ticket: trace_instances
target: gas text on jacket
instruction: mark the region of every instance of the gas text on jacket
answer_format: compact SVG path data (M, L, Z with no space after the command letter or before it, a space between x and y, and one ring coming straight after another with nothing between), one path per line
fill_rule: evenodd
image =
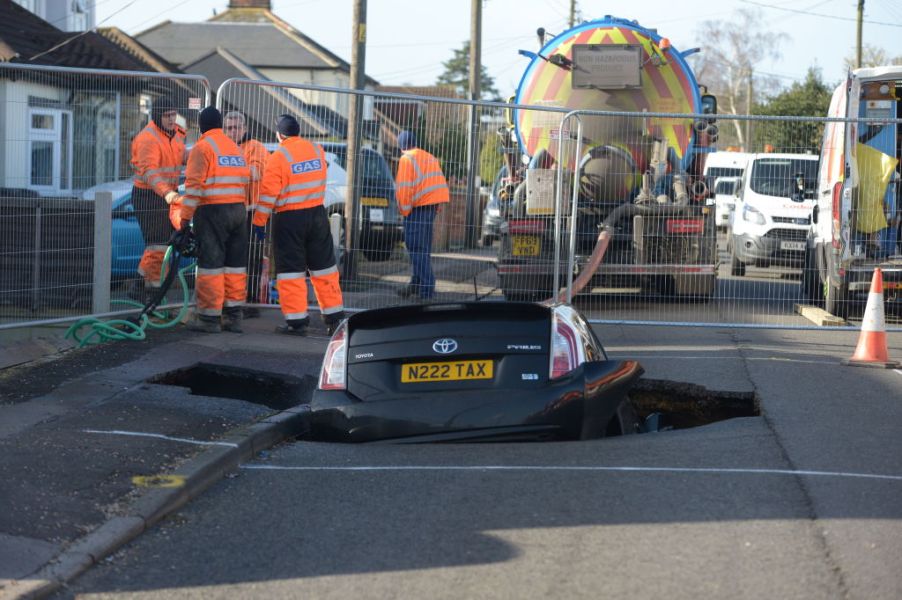
M291 170L293 174L298 174L318 170L322 168L322 161L319 159L313 159L294 163L291 164Z

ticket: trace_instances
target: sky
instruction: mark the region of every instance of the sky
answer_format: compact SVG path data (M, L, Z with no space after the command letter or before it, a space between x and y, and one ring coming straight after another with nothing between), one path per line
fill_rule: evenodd
M680 51L699 46L698 24L706 20L729 21L740 8L759 11L762 28L786 34L779 60L761 62L755 69L787 86L803 77L810 66L820 67L824 81L833 85L845 75L844 58L855 53L857 0L652 0L609 2L582 0L576 2L581 20L599 19L607 14L636 21L644 27L655 28ZM469 38L471 0L367 0L367 25L366 74L384 85L432 85L444 70L443 65ZM483 6L482 61L503 98L513 93L529 61L516 50L538 51L536 28L543 27L552 34L566 30L570 0L486 0ZM114 26L135 35L165 20L180 22L202 21L227 8L229 0L95 0L97 26ZM273 13L350 63L351 56L353 0L271 0ZM902 3L897 0L866 0L863 36L865 43L884 48L890 56L902 56Z

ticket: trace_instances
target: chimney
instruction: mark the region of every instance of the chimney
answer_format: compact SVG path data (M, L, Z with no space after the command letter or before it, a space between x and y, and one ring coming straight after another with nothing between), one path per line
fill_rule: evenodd
M253 8L271 10L271 4L270 0L230 0L229 5L229 9L238 8Z

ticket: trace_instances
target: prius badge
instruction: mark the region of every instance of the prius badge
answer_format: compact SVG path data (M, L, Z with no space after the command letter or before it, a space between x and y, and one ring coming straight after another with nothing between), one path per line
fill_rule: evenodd
M435 341L432 346L433 350L437 353L442 354L449 354L454 352L458 349L458 344L455 340L448 338L442 338Z

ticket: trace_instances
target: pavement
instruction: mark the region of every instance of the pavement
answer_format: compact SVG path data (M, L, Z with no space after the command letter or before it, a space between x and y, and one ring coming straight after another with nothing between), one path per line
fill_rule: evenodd
M200 334L181 329L152 332L144 342L119 342L71 351L4 370L0 376L0 477L5 483L0 489L0 550L0 597L43 597L196 496L242 462L302 431L306 407L328 338L316 317L307 338L273 333L282 319L278 310L265 310L261 318L245 321L245 334ZM194 395L182 373L195 366L226 369L245 368L289 380L292 398L280 398L275 408L243 399ZM252 395L256 384L264 393L272 385L258 377L235 395Z
M0 371L0 507L0 599L45 597L71 581L250 460L305 431L308 401L328 339L317 316L307 338L274 334L281 317L277 310L267 309L260 318L245 321L245 334L200 334L178 329L152 332L146 341L115 343L63 352ZM835 492L838 484L829 478L806 480L800 484L808 509L800 518L814 524L824 519L832 523L813 552L822 552L837 575L838 596L851 596L861 582L881 581L873 598L902 596L898 573L902 568L902 504L897 500L902 478L902 448L897 425L902 417L902 371L842 367L841 360L851 355L858 335L848 331L829 332L647 327L606 325L596 328L612 357L639 358L648 378L700 384L711 390L754 393L764 413L763 426L773 435L788 470L806 469L852 477L885 478L880 489L858 498ZM202 387L188 370L195 367L231 378L241 368L257 371L256 378L217 390ZM717 440L696 451L681 449L684 465L703 465L720 452ZM902 360L902 334L889 334L890 356ZM404 279L401 273L385 283L383 304ZM463 276L461 286L479 286Z

